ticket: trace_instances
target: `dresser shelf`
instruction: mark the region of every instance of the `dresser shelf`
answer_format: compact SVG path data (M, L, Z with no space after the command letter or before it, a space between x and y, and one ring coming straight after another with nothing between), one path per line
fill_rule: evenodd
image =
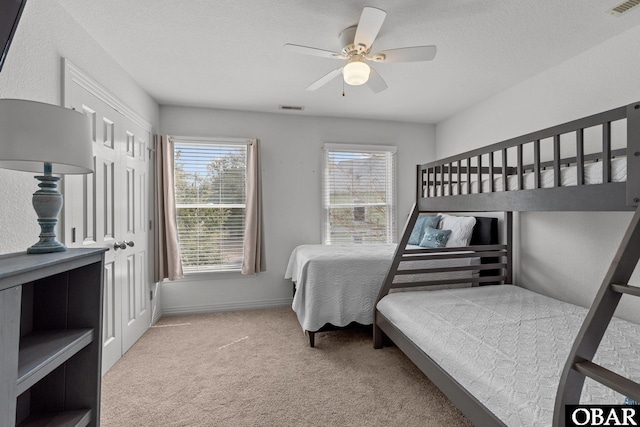
M91 417L91 410L76 410L74 411L67 411L54 413L36 414L30 416L17 427L48 427L52 426L61 427L83 427L89 425Z
M13 254L0 256L0 379L0 426L40 427L49 426L99 426L101 368L101 347L100 333L102 329L104 249L70 249L65 252L39 255Z
M88 329L74 330L45 331L28 334L20 340L19 361L16 393L21 394L93 341L93 329Z

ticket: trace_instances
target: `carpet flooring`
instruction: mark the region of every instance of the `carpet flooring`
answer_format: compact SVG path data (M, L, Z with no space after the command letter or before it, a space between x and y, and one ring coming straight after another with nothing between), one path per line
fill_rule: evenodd
M373 350L370 328L358 328L316 334L316 348L310 348L291 308L271 309L166 317L149 329L103 378L102 389L101 424L105 427L150 426L465 426L472 425L425 376L395 347Z

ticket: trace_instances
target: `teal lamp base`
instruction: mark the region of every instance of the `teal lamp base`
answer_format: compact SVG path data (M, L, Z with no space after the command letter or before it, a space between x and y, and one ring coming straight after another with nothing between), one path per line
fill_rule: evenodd
M61 179L51 175L51 163L45 163L44 172L44 176L34 176L41 182L37 185L41 188L33 194L32 203L35 210L38 216L38 220L41 230L38 242L27 249L27 253L32 254L39 254L66 251L66 246L57 240L55 230L58 220L58 216L63 205L63 199L62 195L57 188L57 182Z

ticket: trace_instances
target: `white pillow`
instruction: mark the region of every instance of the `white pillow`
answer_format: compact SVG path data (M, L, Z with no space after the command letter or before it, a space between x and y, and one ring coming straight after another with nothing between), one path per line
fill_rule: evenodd
M448 214L439 213L438 215L441 215L441 219L438 225L438 229L451 230L451 233L445 247L460 247L469 246L472 234L476 221L475 217L465 217L448 215Z

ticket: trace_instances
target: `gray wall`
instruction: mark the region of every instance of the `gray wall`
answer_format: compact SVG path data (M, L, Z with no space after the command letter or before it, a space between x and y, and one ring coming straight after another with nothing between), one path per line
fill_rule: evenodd
M159 110L157 105L91 37L57 2L49 0L29 0L26 5L6 61L0 75L0 97L25 99L61 105L62 81L61 58L67 58L83 71L103 85L122 101L153 124L157 125ZM38 240L39 228L36 221L37 217L31 205L31 195L37 189L37 182L31 173L19 172L0 169L0 242L0 253L23 251Z
M616 37L466 110L438 124L436 129L437 153L439 158L459 153L591 114L640 101L640 91L638 43L640 39L640 27L636 27ZM630 213L611 212L605 213L520 213L519 220L517 283L524 287L583 306L590 305L631 217ZM640 303L625 297L617 315L640 322ZM637 284L640 278L636 271L633 279Z
M435 126L393 122L311 117L304 116L162 106L160 117L162 133L184 136L256 137L261 140L263 167L263 186L267 271L251 277L228 273L199 274L174 282L162 283L163 304L162 309L165 314L275 306L291 304L292 282L283 279L290 253L299 244L321 243L322 208L321 197L322 143L336 142L397 145L397 227L400 232L414 202L415 186L415 164L434 160Z

